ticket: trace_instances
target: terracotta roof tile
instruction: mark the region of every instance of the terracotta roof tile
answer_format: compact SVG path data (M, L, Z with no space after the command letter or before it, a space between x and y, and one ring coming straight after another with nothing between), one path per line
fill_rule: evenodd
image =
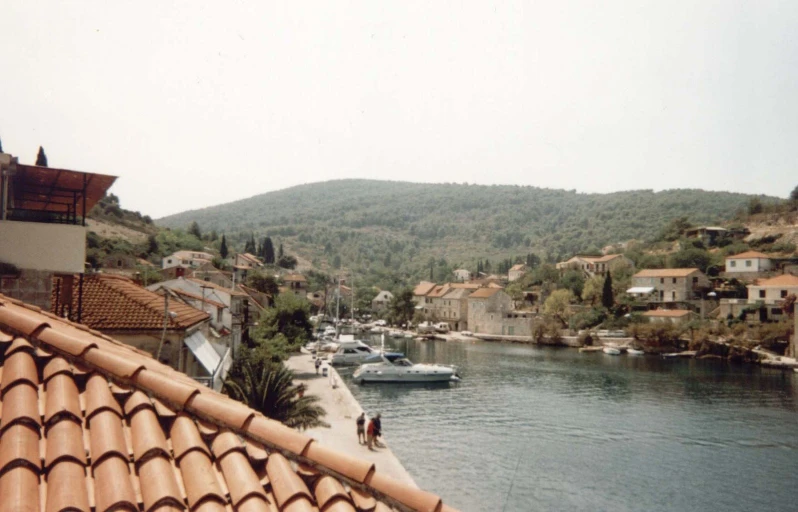
M679 318L690 314L692 312L688 310L652 310L644 313L643 312L643 316L649 317L674 318Z
M491 297L497 293L501 290L501 288L485 287L486 288L481 288L475 291L469 295L469 298L487 298Z
M731 256L727 256L726 259L770 259L769 255L756 251L748 251Z
M149 330L162 330L164 323L164 300L163 296L141 287L126 277L106 274L84 276L81 309L82 313L81 320L87 327L104 331ZM173 300L169 305L169 312L176 314L167 318L167 330L183 330L209 318L208 313ZM78 296L74 294L72 307L76 312L78 307ZM57 300L53 300L53 309L57 304Z
M387 504L402 510L433 510L441 503L438 497L386 477L371 463L323 446L311 438L203 386L137 350L71 322L50 318L0 296L0 510L28 510L35 512L72 508L76 510L191 510L329 512L388 510Z
M762 287L791 287L798 286L798 276L790 274L783 274L772 278L760 280L756 282L755 286Z

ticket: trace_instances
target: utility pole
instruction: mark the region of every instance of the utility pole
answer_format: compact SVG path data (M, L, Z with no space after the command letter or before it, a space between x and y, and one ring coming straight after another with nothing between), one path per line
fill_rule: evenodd
M156 360L160 361L161 350L164 343L167 330L169 317L168 304L169 294L168 290L164 287L164 319L162 336L157 350L156 356Z

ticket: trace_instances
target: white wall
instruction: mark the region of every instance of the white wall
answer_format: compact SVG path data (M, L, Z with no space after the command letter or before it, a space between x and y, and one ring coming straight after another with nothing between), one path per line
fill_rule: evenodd
M772 269L771 261L769 259L757 258L736 259L730 258L726 258L726 272L753 272L768 271Z
M25 269L71 273L80 273L84 271L86 230L84 226L11 221L0 221L0 261L12 264L21 269Z

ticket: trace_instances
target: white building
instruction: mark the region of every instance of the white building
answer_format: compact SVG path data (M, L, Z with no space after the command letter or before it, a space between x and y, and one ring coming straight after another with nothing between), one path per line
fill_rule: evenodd
M394 297L392 293L386 290L381 290L375 297L372 301L371 307L373 311L380 311L386 309Z
M204 252L182 250L184 251L178 251L172 254L163 258L162 263L162 268L165 269L181 266L185 268L197 268L206 263L210 263L213 258L212 254Z
M748 251L740 254L727 257L725 261L726 272L739 273L747 273L764 272L769 271L773 268L771 259L766 255L760 252L754 251Z
M453 274L456 281L463 282L469 281L471 278L471 272L466 269L461 268L453 271Z

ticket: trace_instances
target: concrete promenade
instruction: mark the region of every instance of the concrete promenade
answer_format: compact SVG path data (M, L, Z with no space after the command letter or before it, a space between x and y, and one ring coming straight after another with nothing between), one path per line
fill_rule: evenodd
M328 376L323 378L321 368L318 375L315 371L314 360L310 354L301 354L290 357L285 364L294 371L296 384L304 383L307 389L304 393L319 396L321 404L328 413L323 419L332 427L310 429L304 432L326 446L345 452L353 456L374 462L378 471L401 481L417 487L415 482L390 449L384 435L381 437L382 446L371 451L365 446L358 443L355 421L362 409L337 372L324 360L323 367L328 367ZM390 438L390 425L386 424L383 430L387 430ZM368 420L368 413L374 414L379 411L366 411ZM332 384L334 379L336 386Z

